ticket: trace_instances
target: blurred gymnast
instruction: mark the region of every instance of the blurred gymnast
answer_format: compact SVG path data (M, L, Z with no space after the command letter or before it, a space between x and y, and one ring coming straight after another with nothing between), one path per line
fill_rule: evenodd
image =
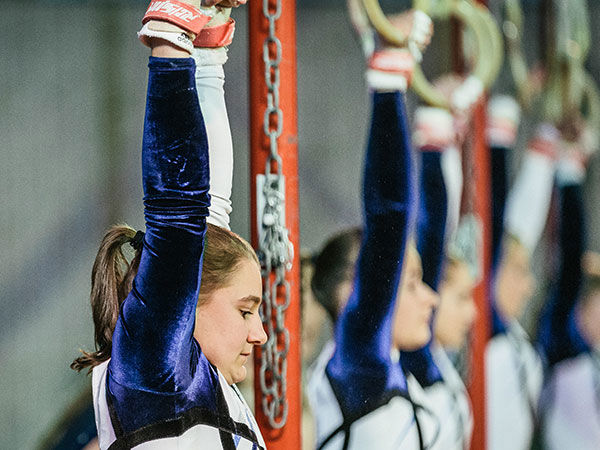
M514 99L505 96L491 98L488 108L488 139L491 151L492 197L492 248L493 269L490 304L492 315L492 336L485 350L487 445L488 450L514 449L525 450L530 449L538 421L539 402L543 379L542 361L530 338L518 322L535 289L535 280L531 266L531 259L544 230L550 207L556 158L560 134L556 128L547 123L539 125L525 152L517 175L509 194L507 177L509 157L515 145L520 118L520 109Z
M105 236L93 267L91 296L97 351L77 358L71 366L78 371L88 367L92 372L94 403L100 448L196 448L251 449L266 448L254 417L235 384L246 377L245 364L254 347L267 340L258 312L262 291L259 263L250 245L228 229L232 164L231 139L223 95L223 64L227 58L225 46L232 40L234 23L229 17L229 8L245 2L222 1L182 2L170 0L150 2L139 37L151 50L142 157L146 234L124 226L113 227ZM128 243L136 250L133 260L128 263L122 247Z
M429 405L436 417L440 427L439 434L430 449L469 449L473 423L470 401L465 386L448 353L455 354L462 349L475 318L475 308L472 292L475 286L476 272L468 260L468 251L461 242L457 235L467 229L464 225L458 226L462 185L462 170L454 116L449 112L440 108L420 107L415 112L414 142L419 151L421 162L419 209L418 214L418 249L423 262L423 280L440 295L440 302L433 321L433 336L429 344L419 351L402 354L402 363L405 370L413 374L424 390Z
M372 119L366 154L363 185L364 230L350 229L332 238L317 257L311 285L314 293L336 323L335 342L325 348L316 363L309 386L309 395L317 423L317 449L424 449L436 432L436 425L422 416L431 416L420 402L422 394L413 378L406 378L399 363L399 351L421 348L430 338L429 320L438 298L423 281L420 258L411 240L414 197L414 174L410 136L403 96L412 70L413 57L405 50L381 47L373 52L366 51L369 61L366 77L372 96ZM408 20L422 20L426 30L431 30L429 22L423 16L407 13ZM431 31L425 31L427 44Z
M586 153L584 140L580 136L573 143L563 145L557 167L556 180L559 197L559 268L550 298L543 313L539 333L539 342L548 367L547 378L542 398L542 431L545 448L552 450L570 448L585 450L597 449L600 445L600 356L598 352L600 345L600 273L592 255L584 253L586 230L583 187L586 173Z

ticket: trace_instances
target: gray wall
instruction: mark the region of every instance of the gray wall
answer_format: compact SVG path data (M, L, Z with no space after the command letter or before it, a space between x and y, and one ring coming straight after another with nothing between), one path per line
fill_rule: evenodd
M124 221L135 227L143 227L139 161L145 91L147 53L134 38L144 6L143 2L26 2L4 1L0 22L0 196L2 207L0 226L0 448L33 449L69 403L90 381L67 368L79 348L93 349L93 330L88 303L89 277L95 252L104 230L112 223ZM307 5L298 10L299 102L301 246L315 251L332 231L360 221L359 197L360 173L369 105L362 80L363 60L347 23L342 0L321 9ZM249 236L248 203L247 68L245 10L236 11L238 31L227 66L227 93L236 154L233 230ZM598 195L599 171L594 164L589 196L594 230L598 230ZM596 47L591 66L597 76L600 56ZM592 233L592 248L600 249L598 233ZM440 57L428 57L428 65L439 65Z

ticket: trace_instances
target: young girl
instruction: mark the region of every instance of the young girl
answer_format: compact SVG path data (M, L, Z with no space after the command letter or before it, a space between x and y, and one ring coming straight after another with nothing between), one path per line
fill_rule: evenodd
M410 151L401 93L377 93L373 94L373 123L367 155L364 184L365 224L354 281L346 279L338 285L323 280L319 272L328 253L327 247L316 262L313 286L320 297L328 284L335 304L333 309L342 308L336 327L335 345L325 349L311 379L310 395L317 424L317 447L325 449L352 449L369 448L392 449L423 449L428 432L419 429L415 420L416 407L409 397L409 389L398 360L400 348L414 350L424 345L430 338L429 321L437 300L434 294L422 281L420 258L414 246L407 246L411 200ZM348 239L351 254L337 255L343 266L348 258L348 271L353 272L351 241L358 233L350 230L331 243L330 249ZM353 290L345 307L343 298L349 290Z
M541 125L524 154L519 172L507 199L507 155L515 143L518 125L518 107L512 99L503 97L494 99L490 102L488 116L490 121L488 133L490 140L492 162L493 250L494 269L490 303L492 314L492 335L485 352L487 441L488 449L497 450L509 448L526 450L530 448L537 420L538 406L543 378L541 358L518 321L535 288L535 281L531 268L530 259L541 237L548 215L552 191L558 131L548 123Z
M316 297L327 305L326 309L337 319L334 344L325 349L316 366L309 389L317 424L317 447L324 449L423 449L433 432L429 426L420 427L414 418L423 414L416 402L410 398L407 380L399 364L399 350L413 350L423 346L430 338L429 321L438 298L423 282L420 258L414 246L409 243L414 188L412 155L403 95L409 76L410 57L403 51L375 51L370 57L370 66L367 72L367 82L372 91L373 111L363 181L364 231L351 230L342 234L327 245L316 261L312 284Z
M262 291L259 264L248 243L230 231L205 223L210 210L208 145L218 142L218 137L206 132L218 129L205 125L194 79L218 92L222 82L218 68L224 58L196 55L200 63L216 66L198 70L190 54L193 40L209 37L215 33L203 33L206 25L230 26L228 18L219 11L172 1L150 3L139 37L152 48L142 155L146 234L124 227L114 227L105 236L94 265L92 280L92 302L98 351L76 359L73 368L92 367L95 412L101 448L241 448L254 449L266 447L253 416L234 384L246 377L245 364L254 346L264 343L266 338L258 312ZM128 266L121 248L126 243L135 248L135 257ZM200 99L208 101L212 96L207 87ZM227 196L221 187L216 187L217 195L222 194L227 206ZM223 161L215 152L215 162Z
M464 384L445 351L458 351L463 347L475 316L475 309L472 294L476 278L466 261L464 253L458 253L458 244L452 246L452 254L446 246L447 237L455 234L458 226L451 218L457 218L460 210L460 196L453 194L450 179L463 178L459 153L455 148L454 121L450 113L436 108L419 108L415 114L415 143L420 151L421 163L420 192L420 204L418 220L418 248L423 260L424 281L440 294L440 302L433 321L433 339L427 346L418 351L402 355L404 368L412 373L423 388L427 400L440 425L439 434L430 448L463 450L469 447L472 428L472 418L469 399Z
M540 343L549 366L543 398L543 424L542 428L545 447L549 449L574 448L585 450L597 449L600 444L600 350L600 334L597 329L600 318L600 276L585 273L582 266L585 244L585 215L583 201L584 166L578 159L582 156L573 152L561 158L558 164L556 180L560 199L559 228L560 264L552 296L542 316L540 331Z

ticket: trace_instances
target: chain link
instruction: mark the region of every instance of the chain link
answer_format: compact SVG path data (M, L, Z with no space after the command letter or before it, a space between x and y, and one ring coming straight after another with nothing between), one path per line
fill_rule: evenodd
M276 21L280 18L282 9L282 0L263 0L263 13L269 24L269 32L263 44L263 60L265 64L265 79L267 90L267 107L264 114L264 132L269 140L270 152L266 162L262 193L263 208L259 226L259 246L258 250L263 279L263 301L261 309L261 317L268 334L268 340L262 347L262 354L260 372L260 382L262 393L262 408L272 428L277 429L282 428L286 423L288 414L287 389L287 355L289 351L290 336L284 322L286 310L290 303L291 292L290 285L285 277L293 258L293 247L289 239L289 233L285 225L285 186L282 168L282 160L278 152L277 139L281 136L283 129L283 114L279 105L280 67L282 56L282 45L276 34ZM272 167L275 163L277 171L272 173Z

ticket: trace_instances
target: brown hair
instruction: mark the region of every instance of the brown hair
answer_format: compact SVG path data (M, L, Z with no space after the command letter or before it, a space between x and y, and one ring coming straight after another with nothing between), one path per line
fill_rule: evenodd
M110 358L112 346L112 337L117 320L120 307L130 291L139 266L142 250L136 250L133 258L129 262L121 246L131 242L137 231L126 225L118 225L109 229L102 241L92 271L92 285L90 298L95 328L95 344L97 351L93 352L80 351L83 355L73 361L70 367L78 371L88 367L90 372L94 366L98 365ZM211 224L207 224L204 249L199 304L203 303L214 290L227 284L232 275L243 260L250 259L259 264L257 256L249 243L235 233Z
M335 235L327 241L320 253L314 258L314 269L311 281L311 287L316 300L324 307L334 324L338 317L339 303L348 300L337 298L337 289L344 282L353 279L362 237L362 230L356 227L347 229Z
M583 283L581 289L581 298L584 305L586 305L593 298L596 293L600 292L600 275L596 274L588 273L584 273Z

